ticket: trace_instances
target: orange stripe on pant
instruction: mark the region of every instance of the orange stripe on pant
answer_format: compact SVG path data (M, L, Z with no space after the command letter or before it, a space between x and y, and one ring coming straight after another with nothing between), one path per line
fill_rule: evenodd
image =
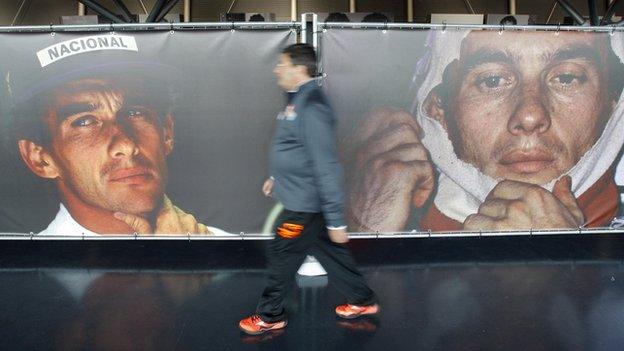
M304 228L304 226L303 225L285 222L281 226L277 228L277 234L282 237L285 238L289 239L294 238L300 235Z

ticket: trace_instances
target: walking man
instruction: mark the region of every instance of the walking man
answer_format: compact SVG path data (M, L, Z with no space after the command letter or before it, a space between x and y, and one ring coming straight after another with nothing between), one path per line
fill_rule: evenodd
M270 165L271 177L264 183L262 191L267 196L273 196L283 204L284 209L276 221L275 238L268 243L267 254L269 276L268 283L261 297L255 314L240 321L239 326L243 332L254 335L286 327L287 322L284 312L284 302L286 294L294 279L295 273L307 254L313 254L327 271L333 283L347 298L347 304L336 307L337 315L344 318L355 318L363 315L377 313L379 308L375 294L368 286L357 269L348 249L344 244L348 241L344 216L344 198L342 168L339 163L336 148L336 119L327 99L313 78L316 74L316 55L312 46L305 44L294 44L284 49L274 70L279 86L288 93L288 102L285 110L278 115L276 132L271 149Z

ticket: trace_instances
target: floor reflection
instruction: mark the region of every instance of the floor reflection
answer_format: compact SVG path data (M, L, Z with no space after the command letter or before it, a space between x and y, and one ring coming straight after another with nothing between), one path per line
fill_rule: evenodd
M299 279L288 301L289 325L285 331L254 337L242 336L236 326L238 319L253 311L264 282L264 273L260 270L180 271L121 271L65 269L0 269L0 292L4 298L0 313L3 324L0 337L12 349L111 350L206 350L229 349L332 350L358 349L367 350L438 349L449 350L493 349L516 350L616 350L624 344L624 265L618 262L561 262L555 263L520 262L489 264L447 264L368 267L363 272L380 297L382 310L377 317L345 321L333 316L333 307L343 301L325 277Z

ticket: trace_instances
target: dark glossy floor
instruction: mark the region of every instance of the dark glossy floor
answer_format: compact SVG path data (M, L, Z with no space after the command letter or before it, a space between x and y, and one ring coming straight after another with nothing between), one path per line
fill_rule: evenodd
M258 242L94 242L3 242L0 248L0 294L4 297L0 309L0 349L29 350L367 350L624 350L624 240L615 234L589 237L433 239L408 239L377 241L352 241L353 249L367 279L380 297L382 309L378 317L345 322L333 316L333 306L343 301L325 277L298 278L296 288L288 299L289 325L285 332L256 337L242 335L237 329L236 322L253 310L264 283L262 252Z

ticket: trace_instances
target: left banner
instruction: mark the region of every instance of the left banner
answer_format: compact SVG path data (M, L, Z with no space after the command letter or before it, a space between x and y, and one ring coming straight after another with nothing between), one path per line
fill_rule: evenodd
M260 30L232 30L88 33L0 33L0 146L0 232L91 236L118 233L161 234L196 234L259 233L274 202L261 196L260 188L267 175L267 155L275 116L282 106L283 94L275 83L272 70L278 59L280 49L296 41L296 33L290 29Z

